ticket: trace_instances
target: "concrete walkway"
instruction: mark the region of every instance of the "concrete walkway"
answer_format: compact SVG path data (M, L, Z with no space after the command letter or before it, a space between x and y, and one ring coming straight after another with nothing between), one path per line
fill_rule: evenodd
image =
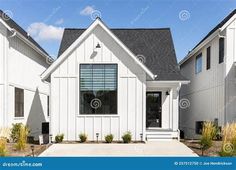
M41 157L54 156L194 156L198 156L194 152L182 143L178 141L174 140L172 141L164 141L148 142L145 144L78 144L54 144L46 150L39 156Z

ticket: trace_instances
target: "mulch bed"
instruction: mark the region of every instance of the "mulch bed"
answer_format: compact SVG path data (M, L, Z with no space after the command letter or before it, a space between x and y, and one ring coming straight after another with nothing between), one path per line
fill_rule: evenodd
M63 144L111 144L104 141L97 141L99 142L95 141L87 141L83 143L82 143L79 141L64 141L60 143ZM139 141L132 141L128 144L143 144L146 142L141 141L143 142ZM127 144L121 141L112 141L111 145L112 144Z
M32 156L32 154L31 145L34 145L34 156L38 156L40 154L50 146L51 145L44 145L32 144L27 144L25 150L21 151L16 150L15 147L15 143L7 143L7 156L14 157L21 157Z
M222 145L222 141L213 141L213 146L207 150L204 151L204 156L208 156L213 157L220 156L219 153L221 149ZM200 156L202 156L202 152L199 142L199 140L183 140L180 142L182 142L191 149L197 154Z

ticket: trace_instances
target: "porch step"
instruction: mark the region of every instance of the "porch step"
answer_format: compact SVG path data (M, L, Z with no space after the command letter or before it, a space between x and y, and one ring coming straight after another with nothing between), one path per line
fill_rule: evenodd
M163 130L150 130L146 131L146 140L149 141L164 141L169 140L178 139L178 133L177 131Z

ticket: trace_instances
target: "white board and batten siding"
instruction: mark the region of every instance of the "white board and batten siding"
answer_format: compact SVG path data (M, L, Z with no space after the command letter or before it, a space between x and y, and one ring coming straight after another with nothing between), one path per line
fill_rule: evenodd
M65 140L79 140L79 133L86 133L88 136L88 140L96 140L96 133L99 133L99 140L104 140L104 136L111 133L114 135L114 140L121 140L121 136L128 131L132 132L133 140L140 140L140 134L144 132L145 128L143 122L145 119L145 115L146 107L145 109L146 83L146 74L131 58L100 26L97 26L84 40L81 44L78 45L55 71L51 74L51 94L52 98L51 103L51 122L50 126L51 132L54 136L60 133L65 134ZM109 115L81 115L79 112L80 108L79 97L79 68L82 63L87 64L97 64L113 63L118 65L118 69L117 94L118 98L117 103L117 114ZM97 43L100 43L101 48L97 50L97 54L93 52Z
M180 110L180 128L185 131L185 136L189 138L200 137L195 134L195 121L213 121L218 118L219 126L223 126L226 122L232 122L236 120L236 115L235 117L236 109L235 105L236 101L236 88L235 84L236 80L235 69L235 65L236 59L235 55L236 45L236 32L235 28L236 24L235 20L229 24L223 32L221 32L221 36L225 38L224 62L219 64L219 35L215 36L212 40L190 58L185 63L181 65L181 73L192 82L188 85L183 85L180 95L182 99L185 98L190 101L190 107ZM197 55L202 52L202 72L195 74L195 59ZM211 65L209 70L206 70L206 49L210 46L211 48Z
M6 61L5 57L7 52L6 50L6 46L8 46L8 42L6 40L7 30L1 23L0 26L0 115L1 113L0 120L0 125L4 125L5 121L6 121L6 117L4 113L6 109L6 105L4 101L6 96L5 91L6 87L5 82L6 73L5 75L6 66L5 65Z
M8 31L1 23L0 26L0 98L0 127L11 127L13 123L21 123L26 124L30 126L31 135L37 139L39 134L41 134L41 123L50 121L47 114L47 96L49 96L49 85L41 81L40 74L47 69L49 65L46 61L45 57L38 53L33 48L28 45L17 36L9 37L12 33ZM24 117L15 117L15 88L20 88L24 90Z

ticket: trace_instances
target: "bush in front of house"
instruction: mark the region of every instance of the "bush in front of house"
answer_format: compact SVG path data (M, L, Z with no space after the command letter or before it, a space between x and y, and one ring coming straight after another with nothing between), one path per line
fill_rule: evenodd
M222 143L221 150L219 154L221 155L219 156L228 156L226 157L232 156L236 156L236 123L230 123L232 124L227 124L223 127L222 134L222 141L223 141Z
M80 135L79 133L80 142L83 143L87 141L87 134L83 133L81 133Z
M59 134L55 136L55 139L56 143L61 143L62 142L64 138L64 134Z
M200 143L202 151L202 156L204 153L204 151L208 149L212 146L213 140L215 138L216 134L216 128L214 124L215 123L209 122L204 122L203 126L202 135L201 140L200 138Z
M7 147L6 149L7 140L4 138L0 138L0 157L4 157L7 156Z
M15 146L17 150L23 150L26 148L28 133L29 135L29 131L28 127L22 124L21 125L19 131L17 142Z
M132 139L132 135L131 132L127 131L129 132L124 133L124 135L122 137L124 143L130 143Z
M114 137L113 134L109 134L105 136L105 141L108 143L112 143Z
M18 138L19 140L20 129L22 125L23 127L23 124L21 123L14 123L16 124L12 124L12 127L10 136L13 142L17 142Z

